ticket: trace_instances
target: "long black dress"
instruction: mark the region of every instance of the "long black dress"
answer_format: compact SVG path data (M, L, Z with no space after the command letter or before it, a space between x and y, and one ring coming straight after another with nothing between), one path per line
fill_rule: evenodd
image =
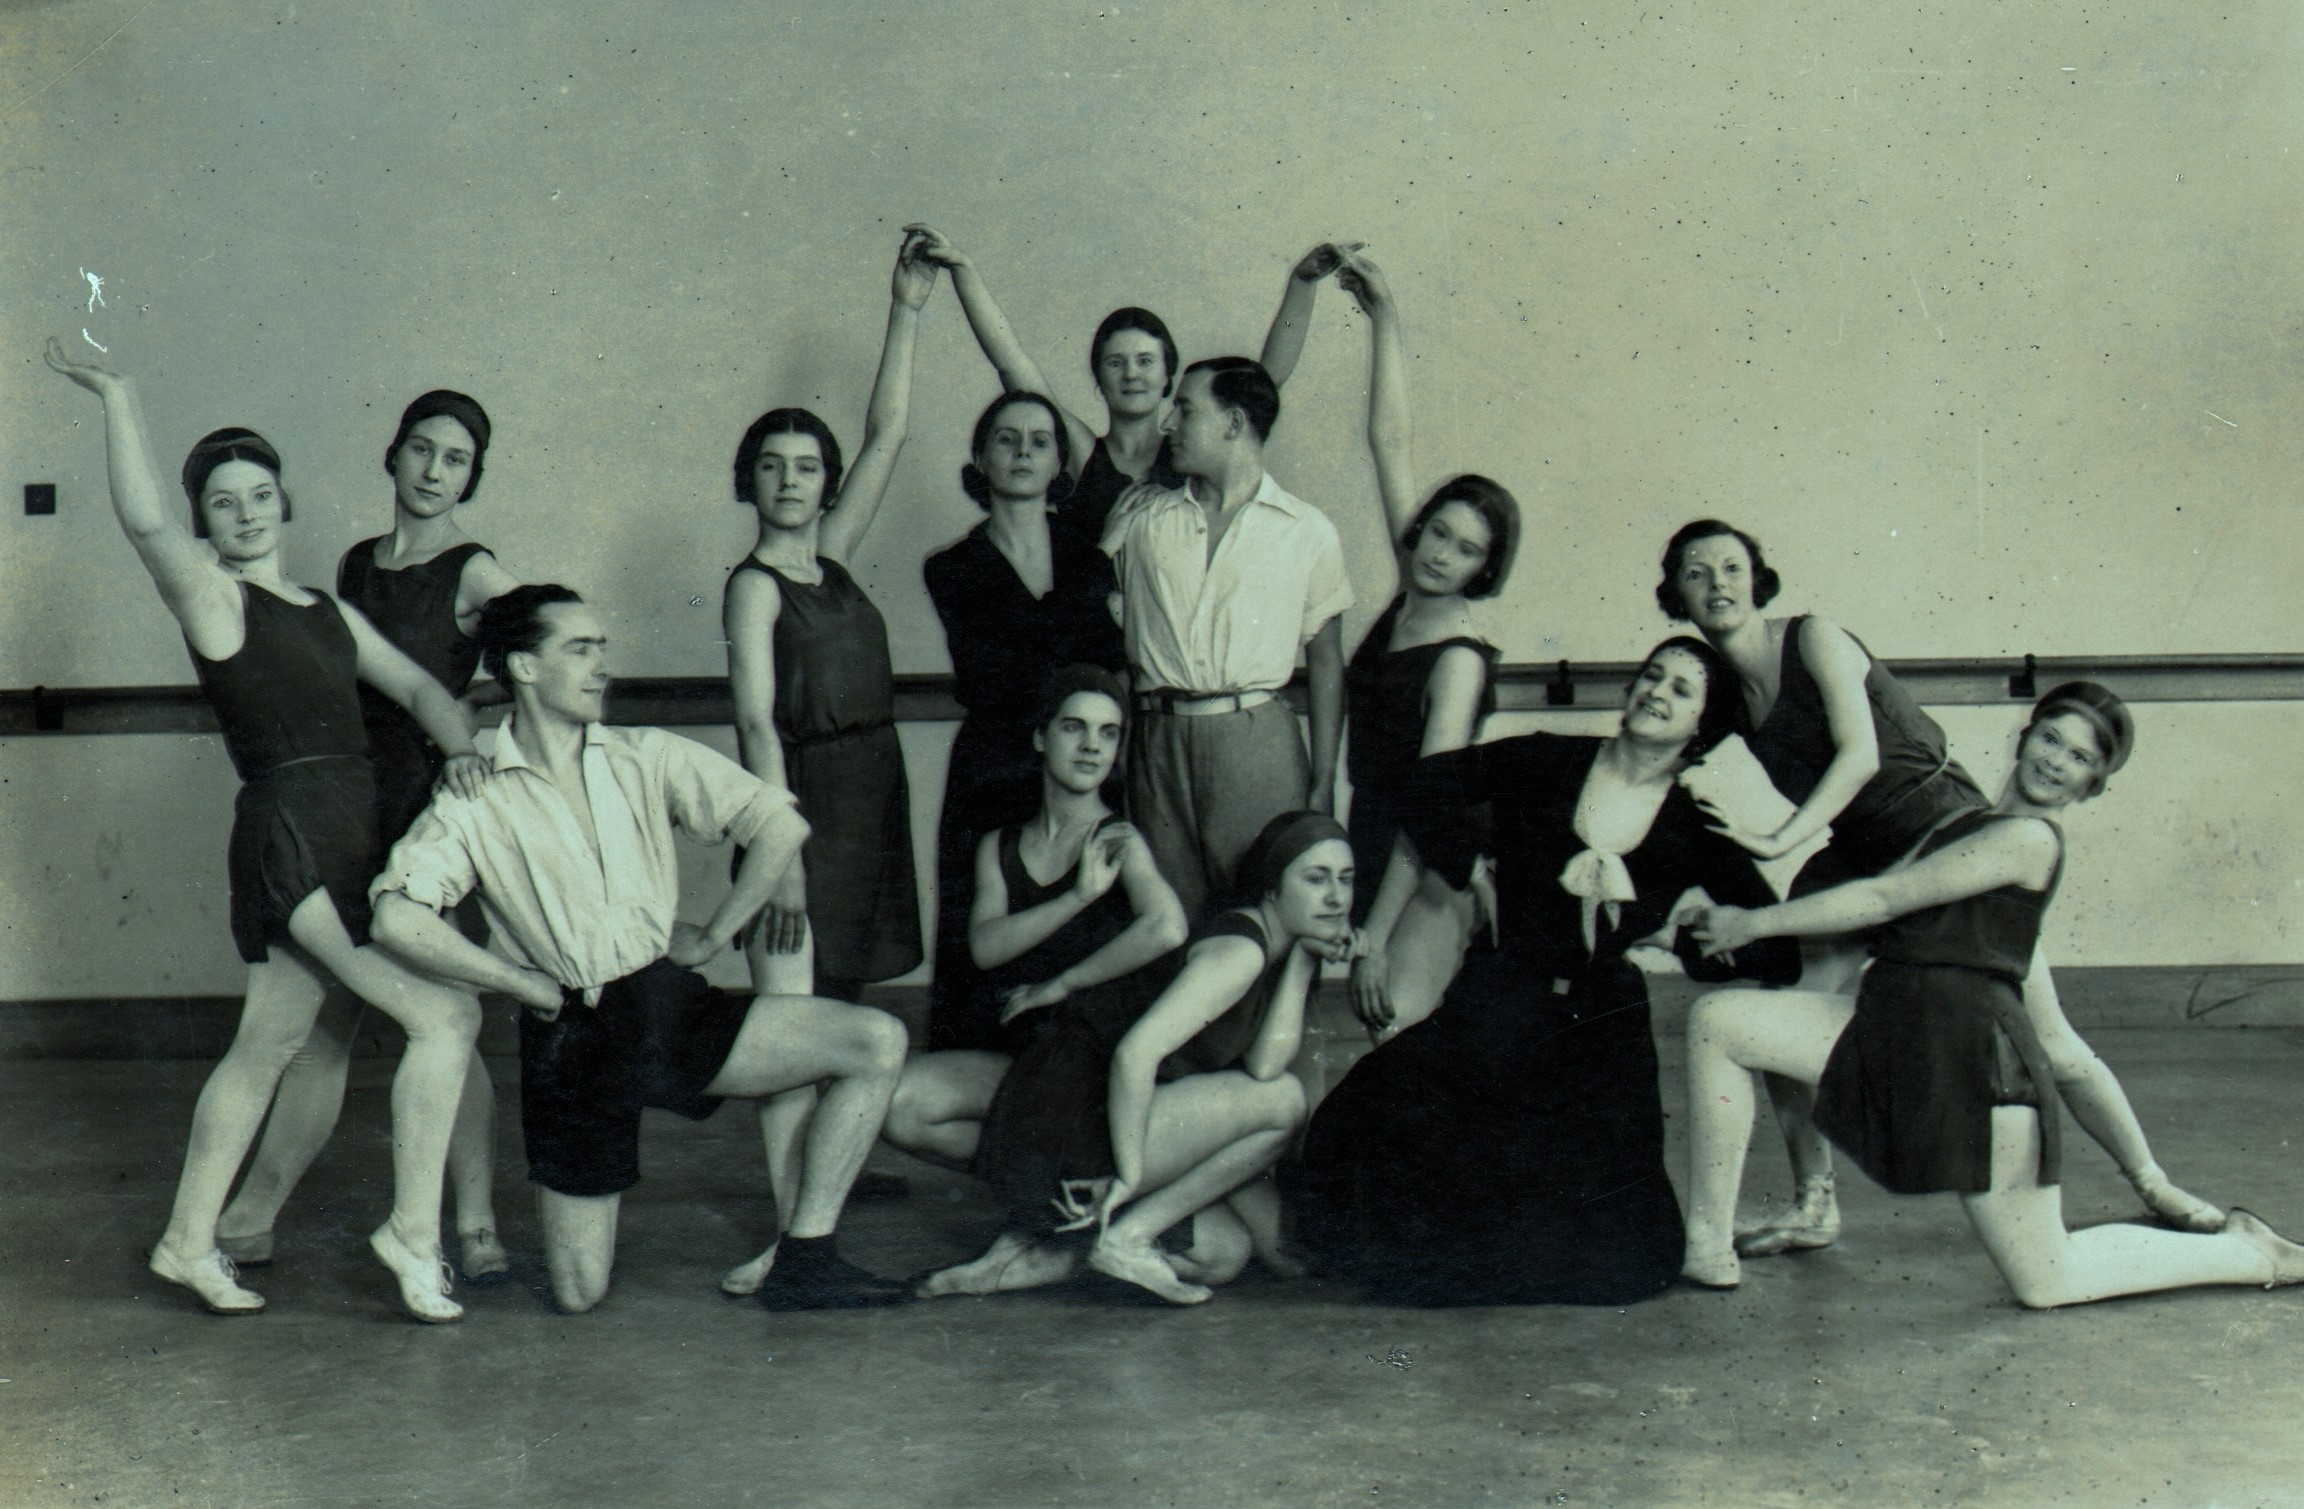
M922 569L953 662L957 698L967 711L951 748L939 825L938 866L939 908L929 1033L930 1050L996 1047L998 1007L967 955L966 936L976 843L983 833L1027 820L1041 800L1040 760L1031 743L1032 720L1042 684L1050 670L1077 663L1121 671L1126 663L1120 632L1107 607L1116 583L1111 560L1092 544L1067 543L1051 528L1053 587L1036 599L981 524L952 546L927 558Z
M2045 890L2009 886L1894 919L1877 933L1852 1020L1836 1042L1818 1086L1815 1124L1885 1188L1901 1193L1987 1190L1991 1179L1991 1111L2001 1104L2041 1108L2040 1184L2058 1182L2061 1136L2055 1098L2041 1098L2053 1075L2020 997L2042 921L2061 876L2061 853ZM1979 810L1958 817L1928 838L1923 855L2012 817Z
M1879 769L1833 822L1831 842L1805 864L1793 884L1797 896L1884 871L1951 814L1990 805L1968 773L1950 757L1944 733L1893 675L1865 650L1869 666L1865 681L1880 758ZM1779 693L1767 719L1746 738L1750 749L1780 793L1795 804L1806 802L1836 753L1822 693L1800 647L1807 614L1788 623L1782 650Z
M456 608L463 571L472 556L488 552L476 542L462 543L423 563L389 570L375 564L375 553L388 536L356 543L342 558L337 575L337 596L362 612L385 638L410 657L453 696L460 696L470 684L480 662L480 646L457 625ZM379 840L389 850L428 804L445 764L445 756L407 711L371 687L361 683L358 694L375 770Z
M1461 636L1394 651L1387 647L1406 598L1402 594L1376 619L1346 668L1345 683L1350 720L1348 767L1353 789L1348 830L1361 883L1354 892L1353 922L1366 922L1399 829L1398 796L1420 756L1426 719L1425 694L1433 669L1446 649L1462 646L1480 653L1485 667L1479 717L1494 711L1494 672L1500 651L1483 640Z
M1311 1120L1301 1164L1283 1176L1307 1251L1328 1274L1360 1282L1387 1302L1430 1305L1539 1303L1624 1304L1650 1297L1672 1283L1684 1256L1681 1215L1664 1166L1664 1130L1646 988L1624 950L1660 927L1684 889L1701 884L1717 902L1759 906L1775 899L1743 850L1714 832L1686 790L1674 786L1638 846L1622 857L1638 896L1595 918L1597 951L1586 954L1581 901L1559 884L1563 869L1585 846L1573 827L1579 797L1604 740L1535 733L1424 759L1403 793L1402 822L1421 857L1459 888L1484 847L1495 854L1502 949L1475 948L1436 1012L1363 1057ZM1791 980L1799 972L1796 946L1770 939L1721 966L1682 951L1693 975ZM1472 813L1489 803L1488 839Z
M1258 920L1242 912L1226 912L1204 923L1186 945L1136 971L1071 997L1049 1011L1050 1020L1005 1075L985 1120L971 1171L991 1185L1014 1229L1046 1233L1062 1222L1053 1203L1065 1180L1100 1178L1114 1173L1108 1101L1111 1059L1127 1033L1181 972L1192 946L1207 937L1246 937L1266 955L1266 965L1243 997L1160 1064L1160 1083L1237 1065L1261 1031L1288 956L1285 947L1275 953Z
M231 928L240 957L251 964L267 960L271 943L287 941L290 914L315 890L326 889L352 941L366 943L370 914L366 888L382 864L375 819L375 784L357 695L357 643L332 598L308 588L315 601L301 607L270 591L239 581L245 626L243 646L224 660L208 660L187 644L202 691L218 719L226 750L241 780L227 855Z
M902 974L919 965L922 954L905 763L894 719L893 675L884 620L839 561L820 557L821 583L800 582L748 556L736 569L762 572L777 581L782 603L772 634L777 694L773 715L795 804L812 829L805 850L809 918L820 988L841 989Z

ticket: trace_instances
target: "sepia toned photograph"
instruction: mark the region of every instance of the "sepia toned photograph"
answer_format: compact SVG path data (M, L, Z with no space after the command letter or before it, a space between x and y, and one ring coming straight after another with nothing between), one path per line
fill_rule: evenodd
M2304 473L2304 30L2292 5L1832 7L1170 0L548 6L0 0L0 1138L0 1506L255 1506L2304 1505L2304 823L2294 479Z

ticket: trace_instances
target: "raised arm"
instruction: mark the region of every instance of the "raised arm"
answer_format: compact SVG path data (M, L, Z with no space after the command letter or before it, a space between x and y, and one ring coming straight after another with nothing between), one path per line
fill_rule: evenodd
M353 634L357 653L356 672L359 678L408 711L448 759L442 780L460 795L476 796L486 776L486 766L474 750L471 711L388 639L348 602L337 602L339 613Z
M1078 477L1098 437L1082 419L1058 401L1038 364L1024 349L973 261L938 230L917 222L905 228L914 235L921 255L950 271L955 290L979 347L994 367L1005 391L1035 393L1055 404L1067 428L1072 476Z
M1334 811L1336 774L1342 734L1344 661L1341 638L1342 624L1340 615L1328 619L1306 646L1309 725L1310 788L1308 805L1314 810L1329 814Z
M1368 440L1390 538L1397 548L1416 515L1421 501L1416 488L1413 454L1413 427L1408 397L1404 345L1396 303L1382 270L1365 256L1352 255L1338 273L1338 283L1352 295L1371 323L1371 365Z
M2054 873L2061 845L2053 827L2038 820L1998 821L1898 871L1748 911L1733 907L1708 908L1694 929L1707 954L1718 956L1761 938L1835 936L1881 925L1895 918L2012 885L2044 890Z
M845 562L871 527L882 501L907 434L919 313L934 285L938 267L917 250L918 238L908 234L899 252L891 282L891 303L881 359L868 407L864 443L843 480L838 497L823 517L818 538L819 553Z
M1319 281L1335 272L1349 254L1358 249L1360 243L1344 246L1324 242L1307 252L1292 267L1261 351L1260 362L1276 386L1284 387L1298 363L1306 337Z
M102 367L70 361L58 339L50 336L43 354L49 367L101 398L104 407L108 477L115 514L167 605L196 650L214 660L235 654L244 635L239 596L233 581L219 568L214 555L165 504L152 459L140 401L132 380Z

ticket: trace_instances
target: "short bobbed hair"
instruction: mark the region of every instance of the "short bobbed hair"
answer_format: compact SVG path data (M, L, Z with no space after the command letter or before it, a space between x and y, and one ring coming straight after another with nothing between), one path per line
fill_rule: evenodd
M182 485L191 508L193 534L208 539L210 532L200 503L207 481L216 469L229 461L245 461L269 471L282 495L284 522L293 518L293 504L285 486L281 459L275 447L257 432L243 427L224 427L203 436L188 453L181 471Z
M1119 707L1123 731L1129 722L1129 701L1127 687L1119 675L1102 667L1089 664L1072 664L1052 669L1043 679L1034 708L1032 728L1043 732L1056 720L1071 697L1083 693L1093 693L1107 697Z
M1047 495L1048 503L1055 506L1071 496L1075 486L1072 474L1069 427L1052 401L1039 393L1012 391L1003 393L984 410L975 425L970 446L970 460L961 468L961 482L965 494L981 508L989 510L993 491L990 481L973 459L981 455L991 436L998 414L1013 404L1036 405L1045 411L1053 428L1058 461L1058 473L1051 481Z
M1427 524L1445 505L1458 502L1473 508L1487 523L1491 536L1487 559L1466 585L1462 595L1470 599L1486 599L1500 592L1518 550L1521 526L1519 508L1512 494L1496 482L1477 474L1461 474L1444 481L1421 508L1401 538L1402 550L1413 553Z
M1725 657L1702 638L1678 634L1655 645L1642 660L1634 682L1662 655L1675 651L1689 654L1703 666L1706 680L1705 696L1696 731L1682 752L1682 763L1692 765L1730 736L1750 733L1749 715L1739 675Z
M734 498L742 504L757 505L755 470L766 439L774 435L795 434L810 436L817 442L824 469L823 511L829 512L837 503L845 464L839 442L827 424L811 410L799 407L782 407L764 413L747 428L737 448L733 468Z
M1234 906L1252 907L1278 890L1290 865L1316 844L1332 839L1349 843L1348 831L1331 817L1312 810L1289 811L1272 818L1246 850L1235 873Z
M486 411L475 399L454 390L430 390L412 401L402 413L397 430L384 455L383 467L388 475L393 473L398 451L416 426L428 419L444 415L456 420L472 438L474 446L468 478L457 502L468 501L476 490L484 468L484 459L493 429Z
M2061 684L2043 695L2035 704L2019 739L2019 748L2039 724L2063 714L2076 714L2093 728L2103 757L2103 769L2096 788L2089 795L2100 794L2110 777L2126 764L2135 745L2135 730L2132 717L2122 698L2098 682L2078 680Z
M1678 622L1690 619L1677 579L1688 548L1701 540L1730 535L1743 544L1752 565L1754 606L1759 609L1769 604L1782 589L1779 574L1768 564L1759 541L1748 533L1716 518L1702 518L1686 524L1673 535L1664 552L1661 577L1656 590L1657 603L1667 618Z
M1139 331L1150 336L1159 343L1164 361L1162 396L1171 395L1179 375L1179 352L1168 328L1158 315L1142 307L1124 306L1109 313L1099 325L1092 340L1089 361L1092 378L1096 375L1107 343L1112 336L1125 331Z

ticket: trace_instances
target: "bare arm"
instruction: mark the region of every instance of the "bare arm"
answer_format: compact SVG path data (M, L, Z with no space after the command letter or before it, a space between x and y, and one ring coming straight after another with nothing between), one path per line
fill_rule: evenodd
M397 890L380 894L373 909L372 932L375 942L427 974L480 990L508 994L544 1014L557 1014L562 998L561 986L541 971L521 968L476 945L429 908Z
M941 233L924 224L907 225L906 230L918 234L922 254L950 271L962 308L981 350L992 364L1006 392L1032 392L1055 402L1068 431L1072 475L1077 477L1098 437L1080 417L1058 402L1036 361L1025 351L973 261Z
M474 727L470 710L382 634L349 602L337 601L338 612L354 636L357 656L356 675L407 711L449 760L443 780L461 795L475 796L486 776L485 764L476 754L473 741Z
M861 542L879 510L907 432L919 312L934 284L937 266L913 251L914 239L908 236L892 274L890 311L880 364L868 406L864 443L842 483L838 498L822 519L818 540L819 553L845 562Z
M1310 249L1290 270L1281 301L1266 334L1259 361L1276 386L1284 387L1299 361L1315 302L1318 282L1339 268L1347 251L1327 242Z
M483 549L468 557L460 575L455 612L458 628L468 636L476 630L480 613L488 602L522 584L490 554Z
M1318 974L1318 962L1310 951L1300 945L1292 947L1260 1031L1243 1056L1241 1067L1251 1078L1266 1082L1276 1079L1289 1068L1301 1046L1304 1011L1307 995Z
M1124 1036L1112 1060L1109 1083L1109 1125L1116 1173L1115 1189L1121 1196L1107 1207L1114 1208L1141 1185L1150 1112L1159 1064L1239 1000L1252 987L1266 962L1262 951L1245 937L1223 936L1205 939L1193 948L1181 974Z
M137 391L132 380L103 368L69 361L60 343L51 336L43 353L48 366L103 400L108 474L114 513L169 609L196 650L211 659L224 659L237 652L245 633L237 587L218 565L213 553L164 504Z
M723 625L727 643L730 688L740 761L747 770L778 789L789 790L780 739L773 719L777 687L773 645L774 629L781 612L781 592L777 580L764 572L740 569L731 576L724 603Z
M1421 501L1416 488L1413 452L1413 426L1408 396L1404 344L1397 306L1383 272L1369 258L1350 256L1337 278L1360 305L1371 322L1371 366L1368 437L1390 539L1397 548L1416 515Z
M1829 731L1835 747L1834 757L1804 804L1760 846L1744 845L1763 858L1773 858L1794 849L1838 818L1880 768L1879 748L1865 681L1871 663L1860 646L1842 629L1812 616L1802 625L1800 649L1823 696Z
M1310 804L1313 809L1327 814L1334 810L1336 773L1342 732L1344 659L1341 638L1341 617L1329 619L1307 645L1310 739Z
M1441 652L1427 680L1425 726L1420 749L1420 757L1462 748L1470 745L1479 720L1489 669L1482 653L1465 645L1453 645Z
M1180 900L1161 875L1145 841L1131 828L1124 834L1120 857L1121 881L1128 893L1135 915L1131 925L1086 958L1063 971L1034 994L1047 998L1033 1001L1034 1005L1055 1003L1074 993L1126 975L1181 946L1187 938L1187 923Z
M1722 955L1759 938L1835 936L1880 925L1898 917L2012 885L2038 890L2046 887L2058 859L2059 842L2053 828L2041 821L1996 822L1898 871L1749 911L1731 907L1709 908L1694 928L1707 954Z

